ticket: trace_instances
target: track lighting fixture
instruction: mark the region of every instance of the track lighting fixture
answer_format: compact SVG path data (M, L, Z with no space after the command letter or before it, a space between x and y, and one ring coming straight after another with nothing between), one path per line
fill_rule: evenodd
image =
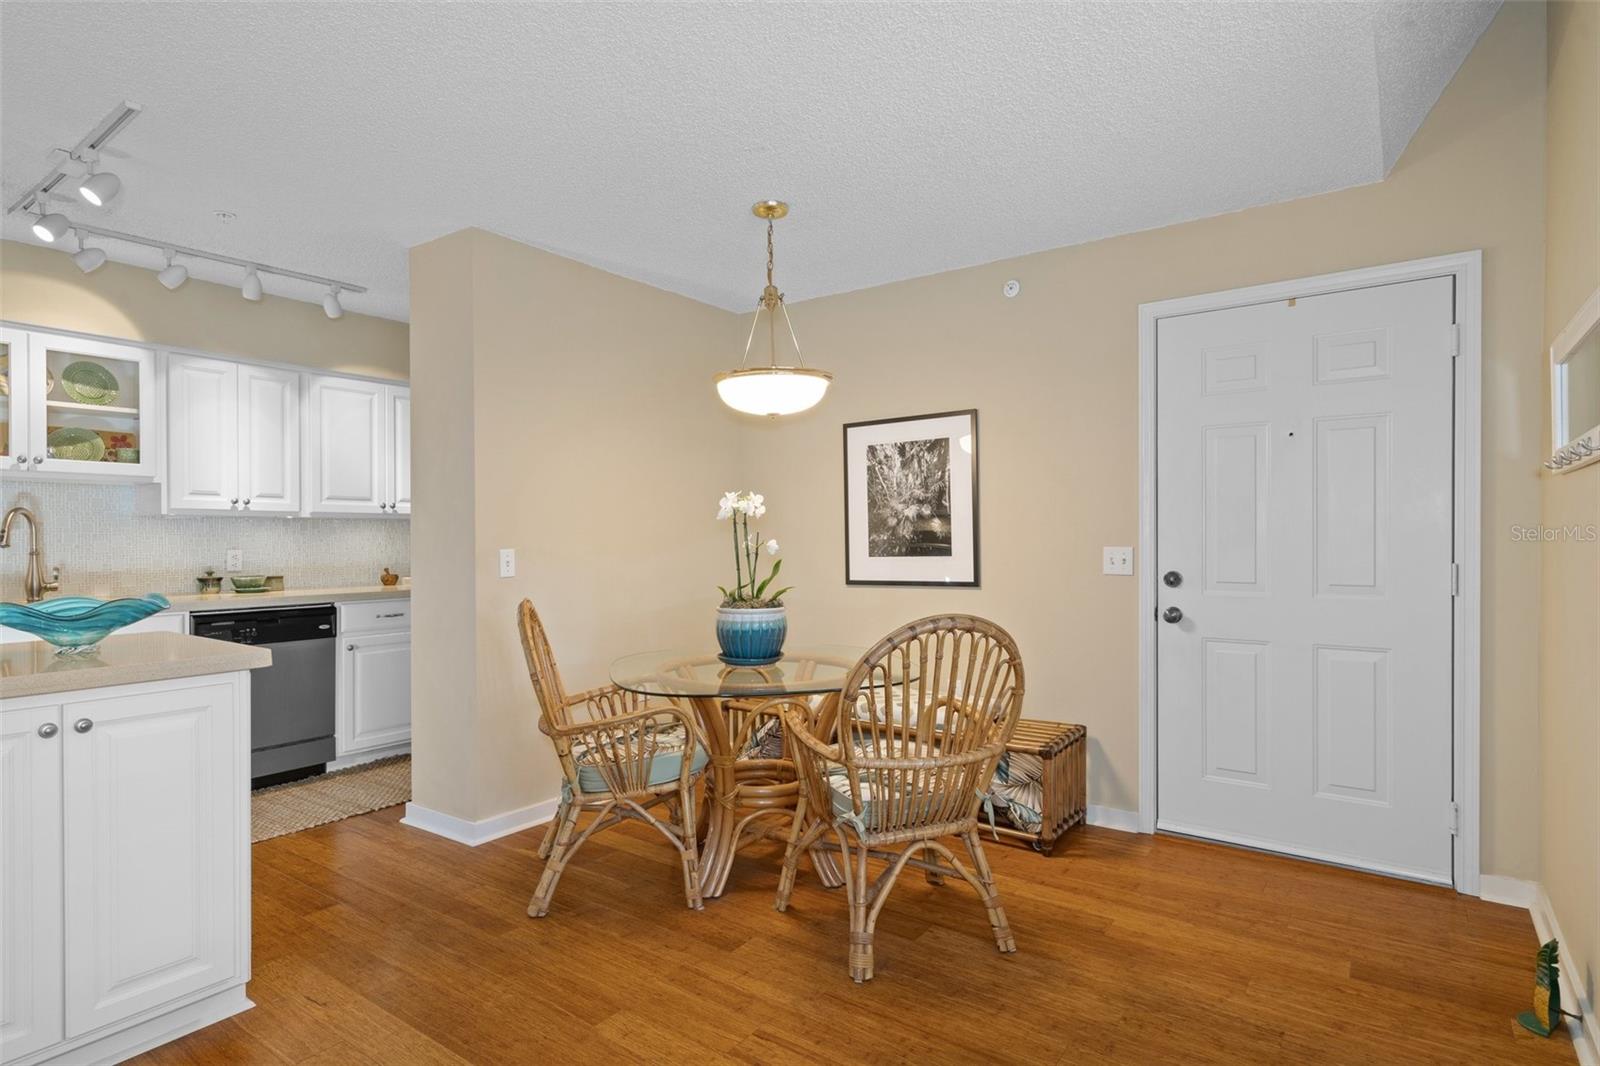
M94 207L103 207L117 195L121 187L120 179L111 172L94 173L91 163L90 169L78 187L79 196Z
M174 253L170 249L166 253L166 267L157 274L160 283L169 290L175 290L184 284L188 278L188 271L186 267L174 263Z
M339 319L343 313L343 309L339 299L339 286L335 285L331 287L324 297L322 302L325 313L329 319Z
M106 262L107 256L103 249L88 247L80 234L79 239L79 250L71 256L75 265L85 274L93 272Z
M48 243L53 243L63 237L70 230L70 223L66 216L56 212L47 212L42 199L36 206L37 216L31 228L36 237Z
M246 275L241 286L241 294L244 299L254 302L259 302L263 296L263 287L257 270L253 265Z

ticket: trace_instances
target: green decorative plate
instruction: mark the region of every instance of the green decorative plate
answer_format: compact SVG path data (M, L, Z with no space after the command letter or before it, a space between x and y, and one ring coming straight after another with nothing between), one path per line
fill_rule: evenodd
M101 461L105 454L105 442L99 434L92 430L73 427L63 427L50 432L47 438L47 444L51 458L93 462Z
M97 362L79 361L68 365L62 372L61 384L64 392L72 399L78 402L99 405L110 405L117 399L119 392L117 380L111 372Z

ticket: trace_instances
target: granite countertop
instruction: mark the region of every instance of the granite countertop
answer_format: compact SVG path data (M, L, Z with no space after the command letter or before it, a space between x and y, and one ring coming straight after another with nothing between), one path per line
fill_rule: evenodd
M40 640L0 645L0 700L53 694L122 685L256 669L271 665L271 652L266 648L173 633L141 633L109 636L92 652L58 656L54 647Z
M409 586L385 586L378 585L320 588L291 588L280 591L248 594L229 592L208 595L196 594L172 595L167 597L171 604L170 612L186 612L220 610L243 610L261 607L276 607L320 603L409 598L411 591Z

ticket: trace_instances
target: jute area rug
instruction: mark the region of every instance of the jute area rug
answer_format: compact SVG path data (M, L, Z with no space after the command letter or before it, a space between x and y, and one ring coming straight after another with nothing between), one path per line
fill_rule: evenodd
M264 788L252 793L252 842L258 842L406 802L411 798L410 755L401 755L303 780Z

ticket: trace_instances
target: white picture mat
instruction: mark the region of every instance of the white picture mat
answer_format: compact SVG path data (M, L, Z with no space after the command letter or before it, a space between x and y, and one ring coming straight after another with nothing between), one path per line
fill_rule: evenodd
M976 443L974 419L968 413L847 427L846 444L849 574L850 581L969 583L975 580L975 561L973 493ZM868 553L867 450L870 445L942 438L949 440L952 554L948 556L871 557ZM971 436L970 451L962 447L961 438Z

